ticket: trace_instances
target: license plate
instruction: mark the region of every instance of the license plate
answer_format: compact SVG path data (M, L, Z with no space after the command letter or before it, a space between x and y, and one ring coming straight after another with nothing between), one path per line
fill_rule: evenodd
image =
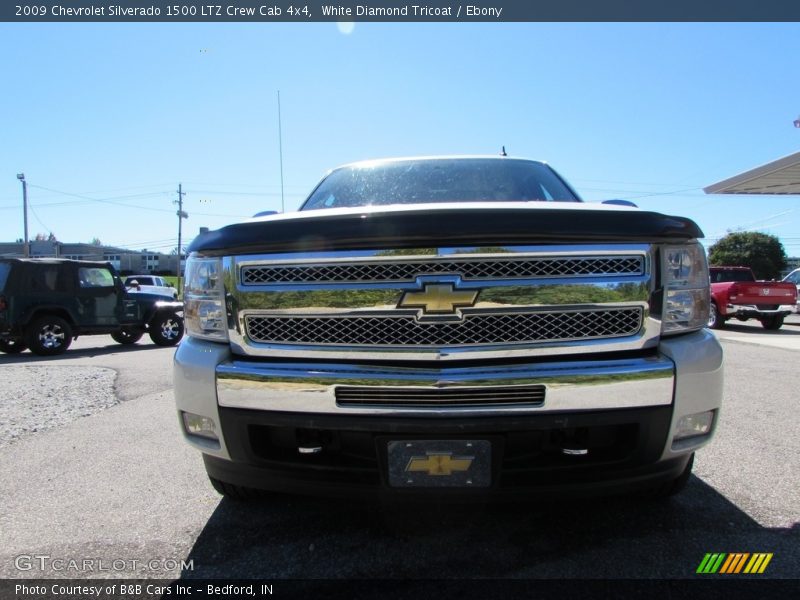
M444 488L448 487L485 488L491 484L491 443L487 440L403 440L388 442L388 464L389 484L393 487L401 487Z

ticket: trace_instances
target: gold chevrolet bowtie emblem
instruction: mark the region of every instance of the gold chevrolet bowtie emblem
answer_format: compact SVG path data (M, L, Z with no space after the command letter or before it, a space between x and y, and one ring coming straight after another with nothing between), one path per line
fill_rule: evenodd
M466 307L474 305L479 292L475 290L455 290L453 284L425 284L423 291L405 292L398 305L399 308L422 308L423 313L454 314L457 307Z
M406 468L406 472L423 472L433 476L447 476L451 475L455 472L466 472L470 467L474 459L473 457L454 457L449 454L428 454L423 457L412 457L409 462Z

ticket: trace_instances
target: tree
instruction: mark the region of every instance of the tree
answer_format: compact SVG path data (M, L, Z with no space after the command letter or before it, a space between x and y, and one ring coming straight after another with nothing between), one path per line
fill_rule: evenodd
M716 266L743 266L750 267L758 279L778 279L781 272L786 266L786 255L785 250L778 237L758 232L735 232L727 235L709 248L709 264Z
M94 237L91 241L90 244L96 246L102 246L102 242L101 241L98 237Z

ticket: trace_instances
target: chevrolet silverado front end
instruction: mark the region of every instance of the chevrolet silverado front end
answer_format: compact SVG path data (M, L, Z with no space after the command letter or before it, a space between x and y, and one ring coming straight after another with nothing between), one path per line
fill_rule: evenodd
M583 204L558 175L543 163L506 158L398 159L356 164L331 172L315 190L299 213L257 219L209 233L193 243L186 271L185 310L187 336L175 356L175 393L180 424L186 440L203 453L206 470L218 492L241 499L263 489L317 494L470 497L602 493L646 488L665 495L679 491L690 475L694 451L709 441L717 424L722 392L722 349L706 328L709 306L708 269L698 227L691 221L625 207Z

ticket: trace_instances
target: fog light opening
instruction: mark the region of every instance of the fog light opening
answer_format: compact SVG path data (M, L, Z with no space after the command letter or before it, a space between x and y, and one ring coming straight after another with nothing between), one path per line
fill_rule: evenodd
M561 453L566 456L587 456L589 453L588 441L589 435L587 428L577 428L573 429L556 431L554 437Z
M212 419L204 416L186 412L182 412L182 416L184 428L188 435L196 436L215 441L219 440L216 430L216 425Z
M673 437L673 442L686 439L705 436L710 434L713 423L715 410L683 416L677 423Z
M296 435L297 449L300 454L307 455L316 455L322 453L325 448L331 444L332 438L331 433L327 431L312 429L296 429Z

